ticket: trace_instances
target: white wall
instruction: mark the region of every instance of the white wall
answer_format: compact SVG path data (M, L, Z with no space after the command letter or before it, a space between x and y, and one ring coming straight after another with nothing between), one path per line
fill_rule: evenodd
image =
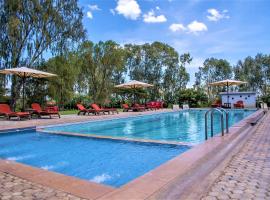
M221 92L223 93L220 93L222 101L222 104L227 103L227 96L230 96L229 97L229 104L230 102L233 109L233 104L240 100L242 100L244 102L244 106L248 108L255 108L256 106L256 93L254 92L234 92L236 93L230 92L228 93L229 95L225 92Z

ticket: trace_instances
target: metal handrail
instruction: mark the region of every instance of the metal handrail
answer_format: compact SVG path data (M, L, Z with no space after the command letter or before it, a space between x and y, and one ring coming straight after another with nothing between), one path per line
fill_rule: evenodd
M226 119L226 133L229 133L229 112L225 109L221 107L219 108L218 109L225 113Z
M209 139L208 138L208 113L213 111L212 110L211 108L210 110L208 110L205 114L205 140Z
M213 116L215 111L219 113L220 115L220 120L221 120L220 122L222 134L223 137L224 135L224 118L223 113L225 113L226 117L226 133L230 132L229 131L228 127L229 115L229 114L225 109L221 108L212 108L206 112L205 115L205 140L209 139L208 138L208 114L211 113L211 136L212 138L214 134L213 131L214 133L213 126Z

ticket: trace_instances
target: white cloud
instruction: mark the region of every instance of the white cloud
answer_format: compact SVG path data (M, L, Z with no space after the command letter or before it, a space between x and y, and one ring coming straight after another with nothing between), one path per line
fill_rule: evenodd
M115 10L114 9L110 9L110 12L113 14L111 15L115 15Z
M89 19L93 19L93 11L98 11L102 10L98 7L99 6L95 4L93 5L88 5L89 11L88 10L86 14Z
M126 44L131 44L142 45L146 43L153 43L153 41L147 40L143 40L135 38L130 38L126 39L123 39L121 43L120 41L120 46L122 46L122 47Z
M173 32L181 31L185 31L186 30L186 26L185 28L183 24L178 24L174 23L170 25L169 29Z
M93 11L98 10L102 10L98 7L99 6L95 4L93 5L88 5L89 9Z
M140 6L139 5L136 0L118 0L117 5L118 6L114 9L118 12L116 13L123 15L125 18L135 20L140 16L141 12Z
M180 24L175 23L170 25L169 29L173 32L176 32L183 31L187 33L191 33L198 34L196 33L206 31L208 30L206 25L204 23L200 22L199 22L195 20L195 21L192 22L185 27L184 25L179 23Z
M195 20L196 21L194 21L187 25L187 27L189 31L189 32L193 33L197 34L195 33L206 31L208 30L207 26L204 24L205 23L199 22Z
M91 19L93 19L93 15L91 11L88 11L87 13L87 17Z
M156 10L160 10L160 7L158 6L156 6Z
M162 23L167 21L166 17L164 15L160 15L156 16L154 11L152 10L150 11L146 14L143 15L144 21L144 22L149 23Z
M226 13L228 12L228 10L224 10L221 12L216 9L212 8L213 9L209 9L206 11L210 14L208 15L207 16L208 20L211 21L218 21L225 18L226 19L230 18L229 17Z

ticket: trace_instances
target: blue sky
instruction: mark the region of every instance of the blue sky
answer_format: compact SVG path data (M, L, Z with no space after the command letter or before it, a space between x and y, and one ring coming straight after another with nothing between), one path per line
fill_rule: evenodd
M176 49L179 54L189 52L193 58L193 62L186 68L191 76L190 87L194 82L194 74L202 64L205 59L211 57L227 59L234 65L240 59L242 59L249 55L253 56L259 53L270 54L270 0L80 0L79 3L83 8L84 16L83 23L87 31L87 38L95 42L102 40L113 40L121 44L130 43L141 44L147 42L159 41L167 43Z

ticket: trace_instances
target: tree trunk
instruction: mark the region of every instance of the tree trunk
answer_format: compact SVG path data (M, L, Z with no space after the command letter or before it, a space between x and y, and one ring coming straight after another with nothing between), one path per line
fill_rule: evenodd
M19 93L20 89L20 85L16 84L18 83L18 80L16 76L12 76L11 94L11 100L10 105L12 110L15 111L16 109L17 99L18 99L20 94Z

